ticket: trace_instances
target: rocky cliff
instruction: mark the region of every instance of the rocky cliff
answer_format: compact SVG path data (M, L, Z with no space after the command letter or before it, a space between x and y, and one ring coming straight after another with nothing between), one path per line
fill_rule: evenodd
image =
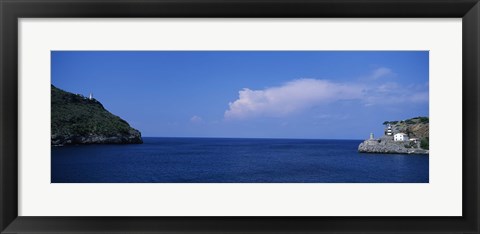
M105 109L101 103L94 99L87 98L83 96L67 92L57 88L52 85L51 88L51 145L84 144L139 144L143 143L140 132L132 127L124 120L119 117L114 115Z
M392 128L393 132L396 133L402 132L407 134L411 138L428 139L429 135L429 118L427 117L417 117L409 119L398 121L386 121L383 123L386 127L389 123Z
M386 137L382 137L377 139L366 140L359 145L358 150L361 153L370 153L391 154L428 154L429 150L424 149L408 142L395 142L392 138Z
M405 141L394 141L393 136L387 136L385 130L385 135L377 139L370 139L366 140L359 145L358 151L362 153L376 153L409 154L429 154L429 121L428 117L418 117L400 121L386 121L382 124L386 126L391 125L392 134L400 133L404 133L408 135L409 140Z

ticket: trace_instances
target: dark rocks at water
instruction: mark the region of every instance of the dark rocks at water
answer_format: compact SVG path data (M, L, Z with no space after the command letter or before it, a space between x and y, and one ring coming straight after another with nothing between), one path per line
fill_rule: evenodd
M374 139L366 140L358 146L358 152L363 153L369 153L392 154L429 154L429 150L423 149L419 147L417 143L413 144L409 142L399 141L395 141L390 137L385 136L378 139Z
M95 134L83 136L79 135L69 134L70 135L53 134L51 140L51 144L55 146L67 145L72 144L141 144L143 143L140 132L136 130L132 130L129 134L120 133L115 135L109 134L105 135Z
M88 144L139 144L143 143L140 132L132 127L124 120L106 110L100 102L92 98L88 98L81 95L70 93L57 88L52 85L51 88L51 145Z

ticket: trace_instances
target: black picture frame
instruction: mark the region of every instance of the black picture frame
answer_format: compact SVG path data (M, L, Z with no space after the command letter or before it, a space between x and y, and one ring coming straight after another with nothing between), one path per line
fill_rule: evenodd
M394 233L406 232L479 233L479 159L479 95L480 17L480 6L477 0L254 0L142 0L95 1L89 0L0 0L1 23L0 92L0 224L1 233L211 233L306 233L371 232ZM242 18L251 17L262 18L321 17L426 18L462 18L463 75L462 79L463 135L463 196L463 217L30 217L18 216L18 154L18 63L18 18L41 18L76 17L100 18L111 17L238 17Z

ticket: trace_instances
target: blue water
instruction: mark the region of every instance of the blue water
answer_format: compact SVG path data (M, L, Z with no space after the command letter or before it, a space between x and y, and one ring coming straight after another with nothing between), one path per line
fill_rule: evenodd
M144 138L144 145L93 145L52 147L51 173L51 183L373 183L429 183L429 157L425 155L359 154L356 150L361 140L311 140L289 139L253 139L201 138Z

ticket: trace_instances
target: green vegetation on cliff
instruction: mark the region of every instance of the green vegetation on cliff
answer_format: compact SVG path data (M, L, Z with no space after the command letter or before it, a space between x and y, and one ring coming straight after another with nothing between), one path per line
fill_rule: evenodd
M77 144L117 144L142 143L140 132L134 129L124 120L119 117L114 115L106 110L101 103L94 99L90 99L83 96L67 92L57 88L51 84L51 135L52 145Z
M429 137L427 137L421 140L421 145L420 143L421 148L428 150L429 148Z
M429 117L422 117L418 116L420 117L416 117L405 120L397 121L386 121L382 124L384 125L388 125L389 124L394 125L400 123L412 124L421 123L429 123Z

